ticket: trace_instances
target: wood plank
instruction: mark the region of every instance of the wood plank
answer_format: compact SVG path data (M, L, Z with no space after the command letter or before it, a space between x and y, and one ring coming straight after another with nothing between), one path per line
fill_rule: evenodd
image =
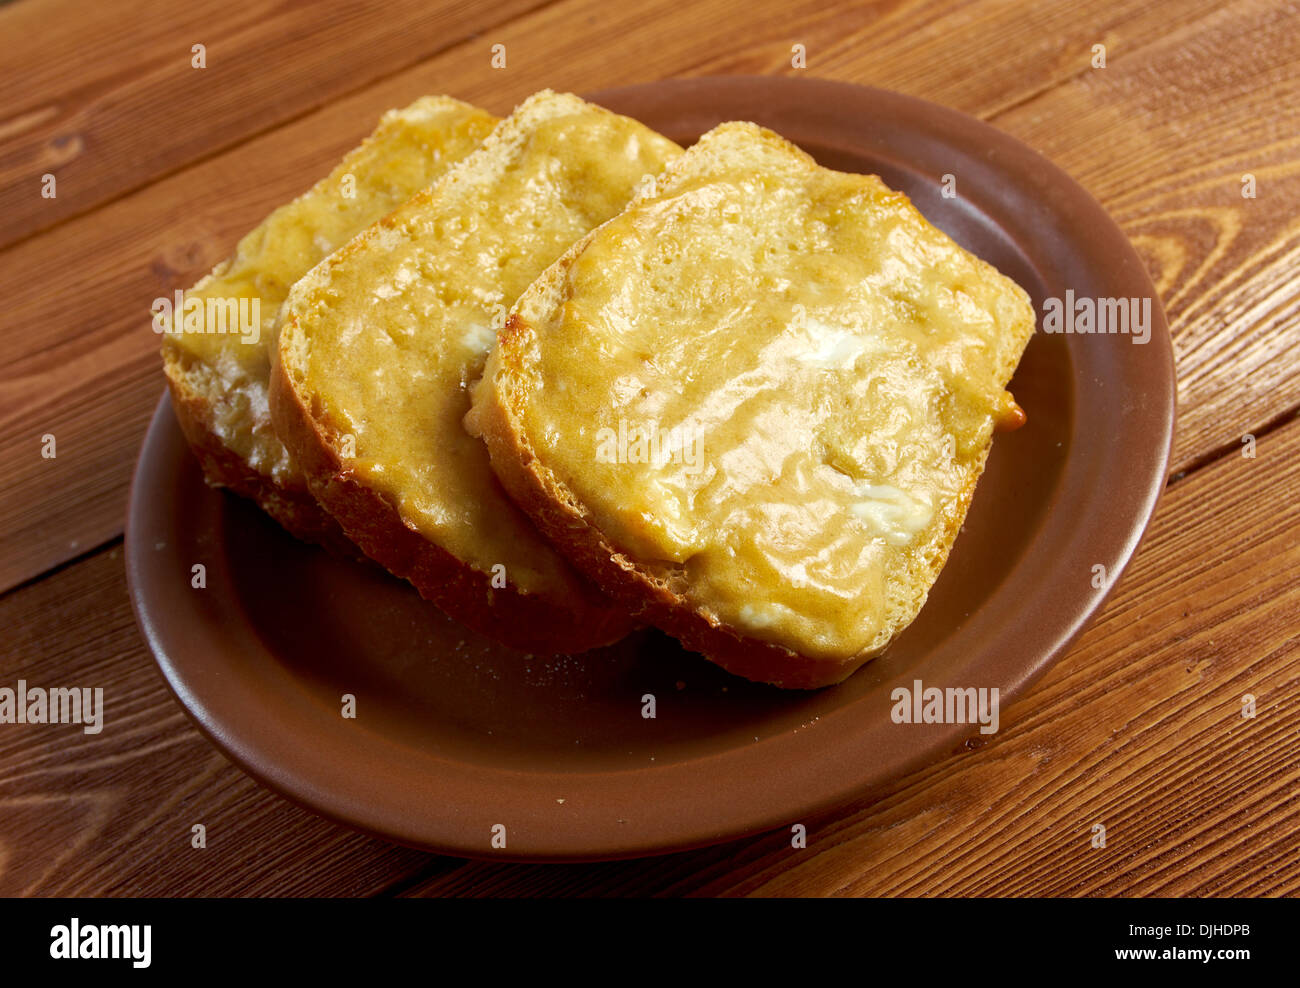
M1223 6L1213 0L1184 0L1173 10L1169 4L1085 2L1027 5L1016 0L956 4L939 0L878 5L878 15L866 21L829 9L788 20L787 39L806 43L809 74L878 86L915 95L986 119L1091 70L1094 44L1104 44L1110 60L1141 49L1167 33L1173 24L1187 29ZM692 74L789 74L790 46L776 43L763 50L721 45L710 58L692 67Z
M168 0L137 0L128 7L66 0L31 0L0 9L0 35L11 41L0 49L0 77L15 83L0 105L0 246L87 211L159 177L375 81L536 6L540 0L507 0L489 5L457 0L431 5L420 0L391 0L381 7L354 2L329 6L264 1L236 4L177 4ZM56 176L57 197L42 197L42 175ZM195 44L205 45L203 69L192 65Z
M1217 450L1240 446L1241 438L1300 408L1300 280L1295 277L1300 262L1300 72L1300 27L1293 11L1263 0L1234 3L1189 27L1170 24L1162 39L1134 54L1118 53L1107 64L995 117L995 123L1048 155L1093 192L1129 234L1152 273L1173 328L1179 376L1180 418L1173 463L1182 470ZM1243 175L1255 176L1257 197L1243 198Z
M304 189L367 130L380 111L426 92L450 89L500 112L537 87L588 89L697 71L787 70L791 43L807 44L815 71L832 76L927 93L931 88L965 111L985 116L1078 72L1080 30L1046 46L1033 21L996 9L997 46L1029 54L1021 61L996 59L974 40L956 45L950 57L937 57L942 38L986 30L985 18L970 7L917 2L891 6L758 0L745 6L746 32L737 36L734 9L724 5L606 5L594 0L565 0L464 44L310 115L46 232L2 254L0 290L9 301L0 319L0 467L7 481L0 493L0 590L120 534L130 470L161 380L148 323L150 301L187 285L229 251L236 239L274 206ZM1166 27L1137 1L1089 15L1118 47L1134 49ZM885 28L910 57L845 40L868 40L875 25ZM507 69L492 69L483 46L498 40L507 46ZM39 457L41 436L55 434L61 453L55 461ZM617 59L609 56L610 38L637 38ZM1211 86L1205 104L1235 99ZM1159 83L1167 87L1183 75L1181 68Z
M560 868L467 862L432 875L404 890L407 895L518 895L991 896L1189 896L1296 895L1300 890L1300 764L1295 757L1295 729L1300 716L1300 498L1300 421L1293 421L1260 441L1255 460L1228 454L1167 490L1147 539L1100 619L1023 700L1005 711L994 740L901 780L858 806L808 821L808 848L792 849L786 832L661 859ZM1243 719L1241 698L1247 692L1257 697L1255 719ZM1091 847L1092 826L1106 826L1106 847Z
M348 831L295 806L264 789L228 762L195 730L169 692L140 638L127 598L120 544L0 599L0 625L6 629L6 646L0 662L0 684L12 688L21 677L31 686L103 687L105 710L103 731L87 736L79 725L0 725L0 895L85 896L116 895L370 895L427 866L429 856ZM205 825L207 848L193 849L191 827Z

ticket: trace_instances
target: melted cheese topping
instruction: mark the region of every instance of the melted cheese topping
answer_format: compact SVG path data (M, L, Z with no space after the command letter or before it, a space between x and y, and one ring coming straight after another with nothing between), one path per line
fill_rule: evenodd
M282 483L295 476L287 453L272 430L267 399L271 355L276 343L276 318L291 287L319 261L433 181L478 147L498 121L492 115L447 97L425 97L405 109L387 113L371 136L342 160L331 173L301 197L277 209L238 243L235 253L187 293L185 299L257 299L260 322L245 333L168 332L163 349L189 366L204 365L216 376L217 389L210 396L213 429L225 444L256 470Z
M708 134L623 213L569 252L559 278L541 281L516 306L526 330L519 361L528 377L517 403L518 424L542 462L575 494L610 540L699 608L732 627L807 655L845 659L882 647L919 609L964 515L964 493L979 475L1009 377L1033 328L1033 311L1021 288L953 243L878 179L820 169L806 155L753 125L731 123ZM674 433L689 435L699 457L669 456L608 455L611 437Z
M293 293L285 309L303 328L305 372L295 384L337 436L352 435L356 453L346 466L393 500L405 521L430 540L484 572L504 564L509 582L528 591L568 586L574 575L497 485L483 444L466 433L460 422L470 406L469 387L479 376L498 329L517 296L575 240L623 208L645 176L657 174L681 149L640 124L569 96L543 92L528 99L471 158L442 182L413 199L373 231L373 239L353 243Z

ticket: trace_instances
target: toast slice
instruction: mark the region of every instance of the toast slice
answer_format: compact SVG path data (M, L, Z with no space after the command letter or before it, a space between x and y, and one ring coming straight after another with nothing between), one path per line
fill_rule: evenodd
M253 499L294 535L346 554L357 554L333 520L316 503L270 424L268 385L276 315L291 285L328 254L436 179L476 148L498 122L492 115L449 97L431 96L383 116L375 131L308 192L276 210L239 242L234 253L187 292L180 311L158 321L164 337L161 355L177 418L210 483Z
M303 466L310 489L364 552L464 623L513 646L537 652L576 652L616 640L633 627L629 616L556 554L498 486L484 447L461 427L472 385L511 303L570 243L625 207L636 189L680 153L679 147L640 124L570 96L544 91L528 99L459 167L331 256L294 287L283 310L270 402L275 425L294 459Z
M1013 422L1020 413L1005 388L1035 327L1027 293L927 222L908 200L875 177L831 172L770 131L743 122L718 126L672 164L621 214L576 244L518 300L477 387L466 427L486 440L497 476L538 526L577 566L652 622L735 674L787 688L814 688L838 682L885 648L918 613L958 533L999 421Z

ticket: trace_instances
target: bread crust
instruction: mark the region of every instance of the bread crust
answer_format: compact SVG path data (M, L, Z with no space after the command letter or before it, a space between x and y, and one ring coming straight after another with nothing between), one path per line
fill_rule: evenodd
M270 407L273 427L301 470L313 495L357 546L388 571L411 582L422 596L468 627L516 649L543 654L579 652L618 641L638 625L629 612L618 608L593 585L582 579L580 598L559 600L519 590L511 584L493 588L490 576L434 544L405 522L395 504L387 496L365 485L346 467L325 426L302 400L281 360L273 361L270 383Z
M363 558L358 548L344 533L337 521L324 511L306 487L286 487L250 467L246 461L227 446L212 427L210 415L211 405L205 396L196 394L186 387L180 375L173 372L171 362L165 361L165 374L175 415L182 432L200 464L206 481L210 486L223 487L256 503L295 538L318 545L343 558Z

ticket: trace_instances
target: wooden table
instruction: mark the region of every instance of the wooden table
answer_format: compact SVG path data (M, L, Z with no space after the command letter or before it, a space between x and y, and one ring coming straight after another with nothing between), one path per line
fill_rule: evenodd
M897 2L512 0L482 5L415 0L313 7L267 2L17 0L0 11L0 446L0 683L104 684L115 729L90 737L77 726L0 726L0 894L146 895L749 894L762 895L1280 895L1300 890L1300 420L1300 17L1282 0L1075 3ZM905 91L985 119L1048 155L1093 192L1126 230L1150 268L1174 330L1181 410L1171 482L1140 552L1097 621L1025 699L1006 712L996 740L910 776L864 802L810 823L810 847L792 851L785 832L660 859L582 866L525 866L442 859L356 834L299 809L257 785L201 738L166 690L133 622L123 578L122 528L129 478L148 417L163 387L149 302L193 283L272 207L305 189L366 132L382 111L429 92L448 92L502 113L541 86L580 91L682 75L800 72ZM207 825L207 849L191 849L192 823ZM41 457L43 435L56 436L57 458ZM56 175L56 198L42 197L43 174ZM1093 824L1105 824L1106 847L1091 847ZM1242 718L1242 695L1256 697L1256 717ZM793 45L806 46L806 68L792 67ZM506 68L492 67L495 44L506 45ZM191 66L200 43L207 67Z

